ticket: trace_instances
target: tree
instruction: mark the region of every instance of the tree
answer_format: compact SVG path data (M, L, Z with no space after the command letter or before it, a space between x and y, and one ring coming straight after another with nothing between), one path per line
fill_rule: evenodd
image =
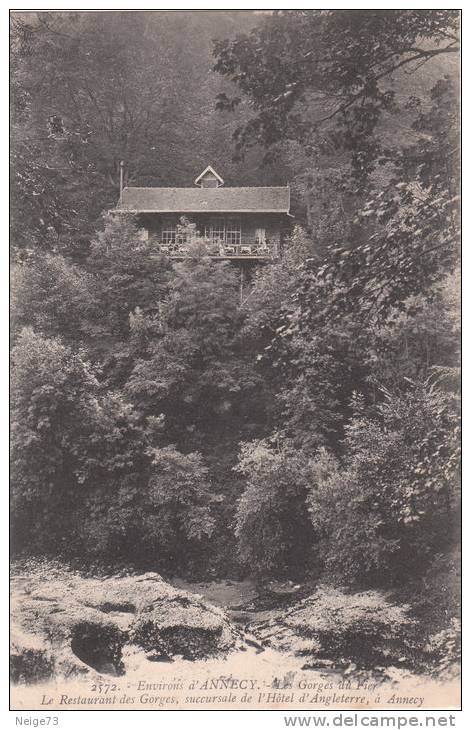
M338 582L391 585L403 574L415 579L451 553L457 518L456 474L458 457L457 360L459 317L455 280L458 251L458 125L454 71L459 16L456 11L341 11L291 11L243 18L215 15L214 32L222 37L240 26L251 33L216 44L218 75L209 71L209 21L186 15L116 14L109 20L88 13L17 15L13 34L15 234L22 248L16 296L13 398L13 457L15 526L21 548L30 534L37 549L80 551L174 571L234 567L236 558L256 576L319 574ZM306 227L297 227L280 262L258 269L241 304L235 267L211 260L193 225L183 220L178 235L189 242L189 255L177 264L155 254L130 217L111 213L93 235L97 215L117 200L119 160L125 158L128 184L188 184L197 168L225 160L229 136L237 125L236 152L250 162L224 163L220 171L229 183L264 182L271 169L257 170L263 147L278 164L270 183L283 182L286 168ZM214 114L210 100L220 91L221 117ZM230 99L234 84L243 94L239 104Z
M260 352L261 362L279 373L282 432L316 445L327 444L336 451L341 447L343 427L351 416L349 405L353 391L359 391L373 403L383 396L378 386L393 378L423 374L431 365L449 365L454 347L438 324L427 317L440 309L442 281L455 269L459 255L458 221L457 110L452 78L436 79L430 81L430 93L409 99L403 110L410 114L409 126L416 134L401 142L395 137L373 153L371 149L368 183L349 213L350 221L341 233L335 225L333 209L325 227L322 217L317 219L310 235L315 253L298 267L291 298L287 296L273 323L272 343ZM321 38L343 48L337 63L355 68L358 41L349 39L375 31L375 52L384 54L387 41L384 29L396 27L400 14L363 11L359 13L326 13L318 28ZM374 133L386 130L378 124L365 127L353 146L354 126L335 131L358 152L366 139L374 146ZM299 26L314 34L311 15L303 13L288 16L284 33ZM412 355L415 346L409 347L405 335L408 326L425 335L422 341L426 351ZM281 29L281 21L267 19L265 30L266 53L273 49L268 42ZM336 23L346 31L335 40L329 34ZM360 86L361 95L352 104L362 103L371 91ZM338 151L325 149L325 157L338 158ZM431 24L430 31L442 37L440 28ZM309 141L300 137L298 142L308 149ZM273 89L265 89L268 99L272 99ZM351 78L338 82L349 87ZM421 27L419 19L412 13L414 23ZM332 197L340 206L342 196ZM422 18L430 23L433 13ZM401 365L394 359L401 352ZM426 51L424 58L436 57ZM438 14L441 23L446 18Z
M285 574L303 576L307 569L313 570L314 531L309 523L306 501L310 479L310 462L303 454L287 443L275 445L264 440L243 444L236 470L243 474L247 480L247 485L238 502L235 525L240 561L255 575L261 576Z
M260 156L255 150L249 165L232 164L227 159L227 145L237 122L248 114L242 107L235 116L215 114L214 99L218 92L231 86L211 70L211 39L237 29L248 30L259 18L252 13L138 13L39 12L11 14L12 106L12 218L14 247L20 252L36 247L61 250L77 258L86 256L94 226L102 211L115 206L119 196L120 160L124 161L125 185L188 185L209 161L236 183L263 183L271 171L260 170Z
M326 10L320 11L297 10L275 12L248 35L215 43L216 71L231 79L251 101L256 114L247 124L237 130L236 141L238 150L258 142L267 147L288 139L301 142L304 148L315 145L318 130L330 124L331 140L339 139L352 152L354 165L360 175L369 169L371 156L378 153L373 134L382 115L393 107L395 96L393 88L394 75L401 69L415 69L438 57L456 54L459 49L459 11L453 10ZM240 103L240 99L220 95L220 107L232 109Z
M414 168L430 159L430 155L418 155L411 148L430 144L429 123L436 117L441 129L442 149L446 138L449 152L453 151L447 162L447 171L458 171L459 156L458 89L453 79L458 79L459 11L449 10L320 10L278 11L266 17L251 33L215 43L216 71L239 87L240 96L221 94L218 107L228 111L249 100L253 114L246 124L239 125L234 136L236 158L258 144L265 148L267 159L283 159L291 171L294 194L294 208L298 216L305 212L308 229L317 235L321 226L336 229L342 239L356 210L362 206L371 190L379 192L394 175L396 160L401 157ZM430 92L436 94L441 85L451 84L451 100L446 107L449 116L448 123L442 125L435 111L429 114Z
M297 444L316 448L326 445L336 453L342 453L344 429L352 415L351 405L353 393L361 393L368 404L377 404L384 399L384 388L406 389L408 380L426 379L438 371L448 371L451 384L456 379L452 373L459 359L459 321L458 282L455 275L444 277L442 281L400 302L398 307L383 308L372 315L357 292L356 299L336 283L334 267L331 280L319 274L314 262L299 266L291 295L287 297L273 324L277 325L270 344L258 349L258 365L267 376L275 394L275 403L273 427L278 435L294 439Z
M348 584L390 584L423 574L439 554L447 554L456 542L459 516L458 477L460 454L458 401L455 395L448 393L430 382L413 384L407 392L388 393L384 402L375 409L368 409L360 397L354 405L355 414L347 428L346 449L341 464L325 455L320 456L316 467L319 477L312 483L308 500L314 529L319 536L327 575Z
M22 264L18 264L12 268L12 327L17 331L26 326L32 326L34 330L49 336L59 336L77 342L83 341L90 334L90 322L95 321L99 315L97 304L97 283L94 276L68 260L62 256L43 253Z
M295 293L300 268L306 259L316 255L311 239L301 227L296 226L291 236L286 242L282 257L268 266L255 268L248 295L242 300L242 310L245 316L242 332L246 346L258 347L259 350L269 344L278 326L282 324L284 306Z
M92 242L87 267L96 279L97 310L101 313L95 322L95 326L101 329L103 335L111 336L117 340L126 340L129 335L129 316L138 308L145 313L157 312L167 293L167 288L172 268L170 259L156 254L151 241L143 239L133 216L119 215L110 215L106 217L103 230L99 231Z
M256 390L260 380L240 346L239 335L242 319L238 298L238 285L236 271L228 262L216 263L207 256L203 245L195 239L188 257L175 265L175 274L169 283L169 294L158 315L152 318L146 331L150 336L145 354L138 358L127 385L128 392L136 404L146 412L165 414L169 439L182 437L182 426L190 431L218 428L221 420L238 418L240 408L247 408L252 395L257 404ZM146 329L143 319L133 320L133 328L140 327L140 332Z
M153 441L153 427L138 420L131 406L118 394L103 389L97 378L97 371L88 361L84 352L74 352L57 338L47 338L26 328L20 335L12 353L11 405L12 409L12 441L11 445L13 536L15 548L72 552L80 549L78 514L86 496L99 486L111 489L130 476L143 478L148 460L146 452Z
M198 546L212 535L215 525L214 520L211 515L211 503L219 500L218 496L212 493L208 478L208 470L204 465L200 453L180 454L173 446L152 451L152 472L148 487L147 497L149 509L145 509L144 524L144 541L157 550L165 561L166 557L176 563L184 562Z
M208 542L215 528L211 506L221 498L213 493L208 477L208 471L199 453L182 454L173 446L160 448L152 448L149 452L150 460L149 469L138 480L122 479L113 491L99 488L88 496L83 508L83 516L91 515L91 519L82 519L80 529L82 536L90 551L101 558L112 557L119 560L131 561L136 565L184 572L189 574L198 569L203 555L207 553Z

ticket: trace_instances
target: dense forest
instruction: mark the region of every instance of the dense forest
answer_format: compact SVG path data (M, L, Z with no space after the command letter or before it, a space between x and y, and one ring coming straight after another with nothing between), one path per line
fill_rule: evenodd
M446 577L455 572L459 529L459 74L459 12L454 10L328 11L301 10L273 12L147 12L13 13L11 35L12 101L11 114L12 310L12 550L106 565L128 565L186 577L241 576L322 579L347 588L425 586L444 626L456 610ZM199 245L180 263L153 254L131 216L117 219L105 214L119 199L119 161L124 159L127 185L187 185L209 163L232 185L291 184L295 224L281 260L258 268L247 296L239 302L237 271L230 263L215 263Z

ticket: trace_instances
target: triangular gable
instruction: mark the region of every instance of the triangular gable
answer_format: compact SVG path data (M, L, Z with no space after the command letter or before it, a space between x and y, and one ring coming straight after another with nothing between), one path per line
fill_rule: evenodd
M204 171L195 179L194 184L197 185L209 174L215 177L219 183L220 186L224 185L224 181L219 175L212 167L208 165Z

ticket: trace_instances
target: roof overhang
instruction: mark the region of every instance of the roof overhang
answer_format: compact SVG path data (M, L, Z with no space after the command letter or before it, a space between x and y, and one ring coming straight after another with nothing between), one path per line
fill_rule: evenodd
M287 215L290 211L290 189L288 185L284 187L236 187L202 188L198 187L190 188L127 187L123 189L116 211L137 214L171 214L181 215L188 214L219 214L223 215L238 214L274 214Z
M214 209L215 210L207 209L188 209L175 211L174 209L169 210L153 209L138 209L116 208L108 211L112 213L131 214L172 214L177 215L189 213L194 214L205 214L207 213L225 215L223 214L258 214L265 213L293 216L289 211L276 209L256 209L250 210L244 209L238 210L232 209L228 210Z

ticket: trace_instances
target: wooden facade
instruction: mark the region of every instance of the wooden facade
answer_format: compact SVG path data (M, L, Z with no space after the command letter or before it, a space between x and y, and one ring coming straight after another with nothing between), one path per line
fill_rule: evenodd
M194 224L198 237L205 241L210 256L217 259L256 260L276 259L280 256L284 237L289 228L289 187L244 187L234 188L224 187L224 181L210 166L197 177L193 188L125 188L122 192L119 204L115 212L129 212L137 215L145 238L154 243L156 251L174 258L181 258L188 254L191 235L182 235L181 227L183 220Z
M178 227L184 218L195 224L198 234L207 244L209 254L214 257L230 258L239 257L263 257L273 258L279 257L284 223L276 214L249 214L186 214L181 216L177 214L143 214L139 216L140 223L146 232L146 238L155 243L156 249L171 256L180 257L186 253L185 248L189 241L181 239L178 234Z

